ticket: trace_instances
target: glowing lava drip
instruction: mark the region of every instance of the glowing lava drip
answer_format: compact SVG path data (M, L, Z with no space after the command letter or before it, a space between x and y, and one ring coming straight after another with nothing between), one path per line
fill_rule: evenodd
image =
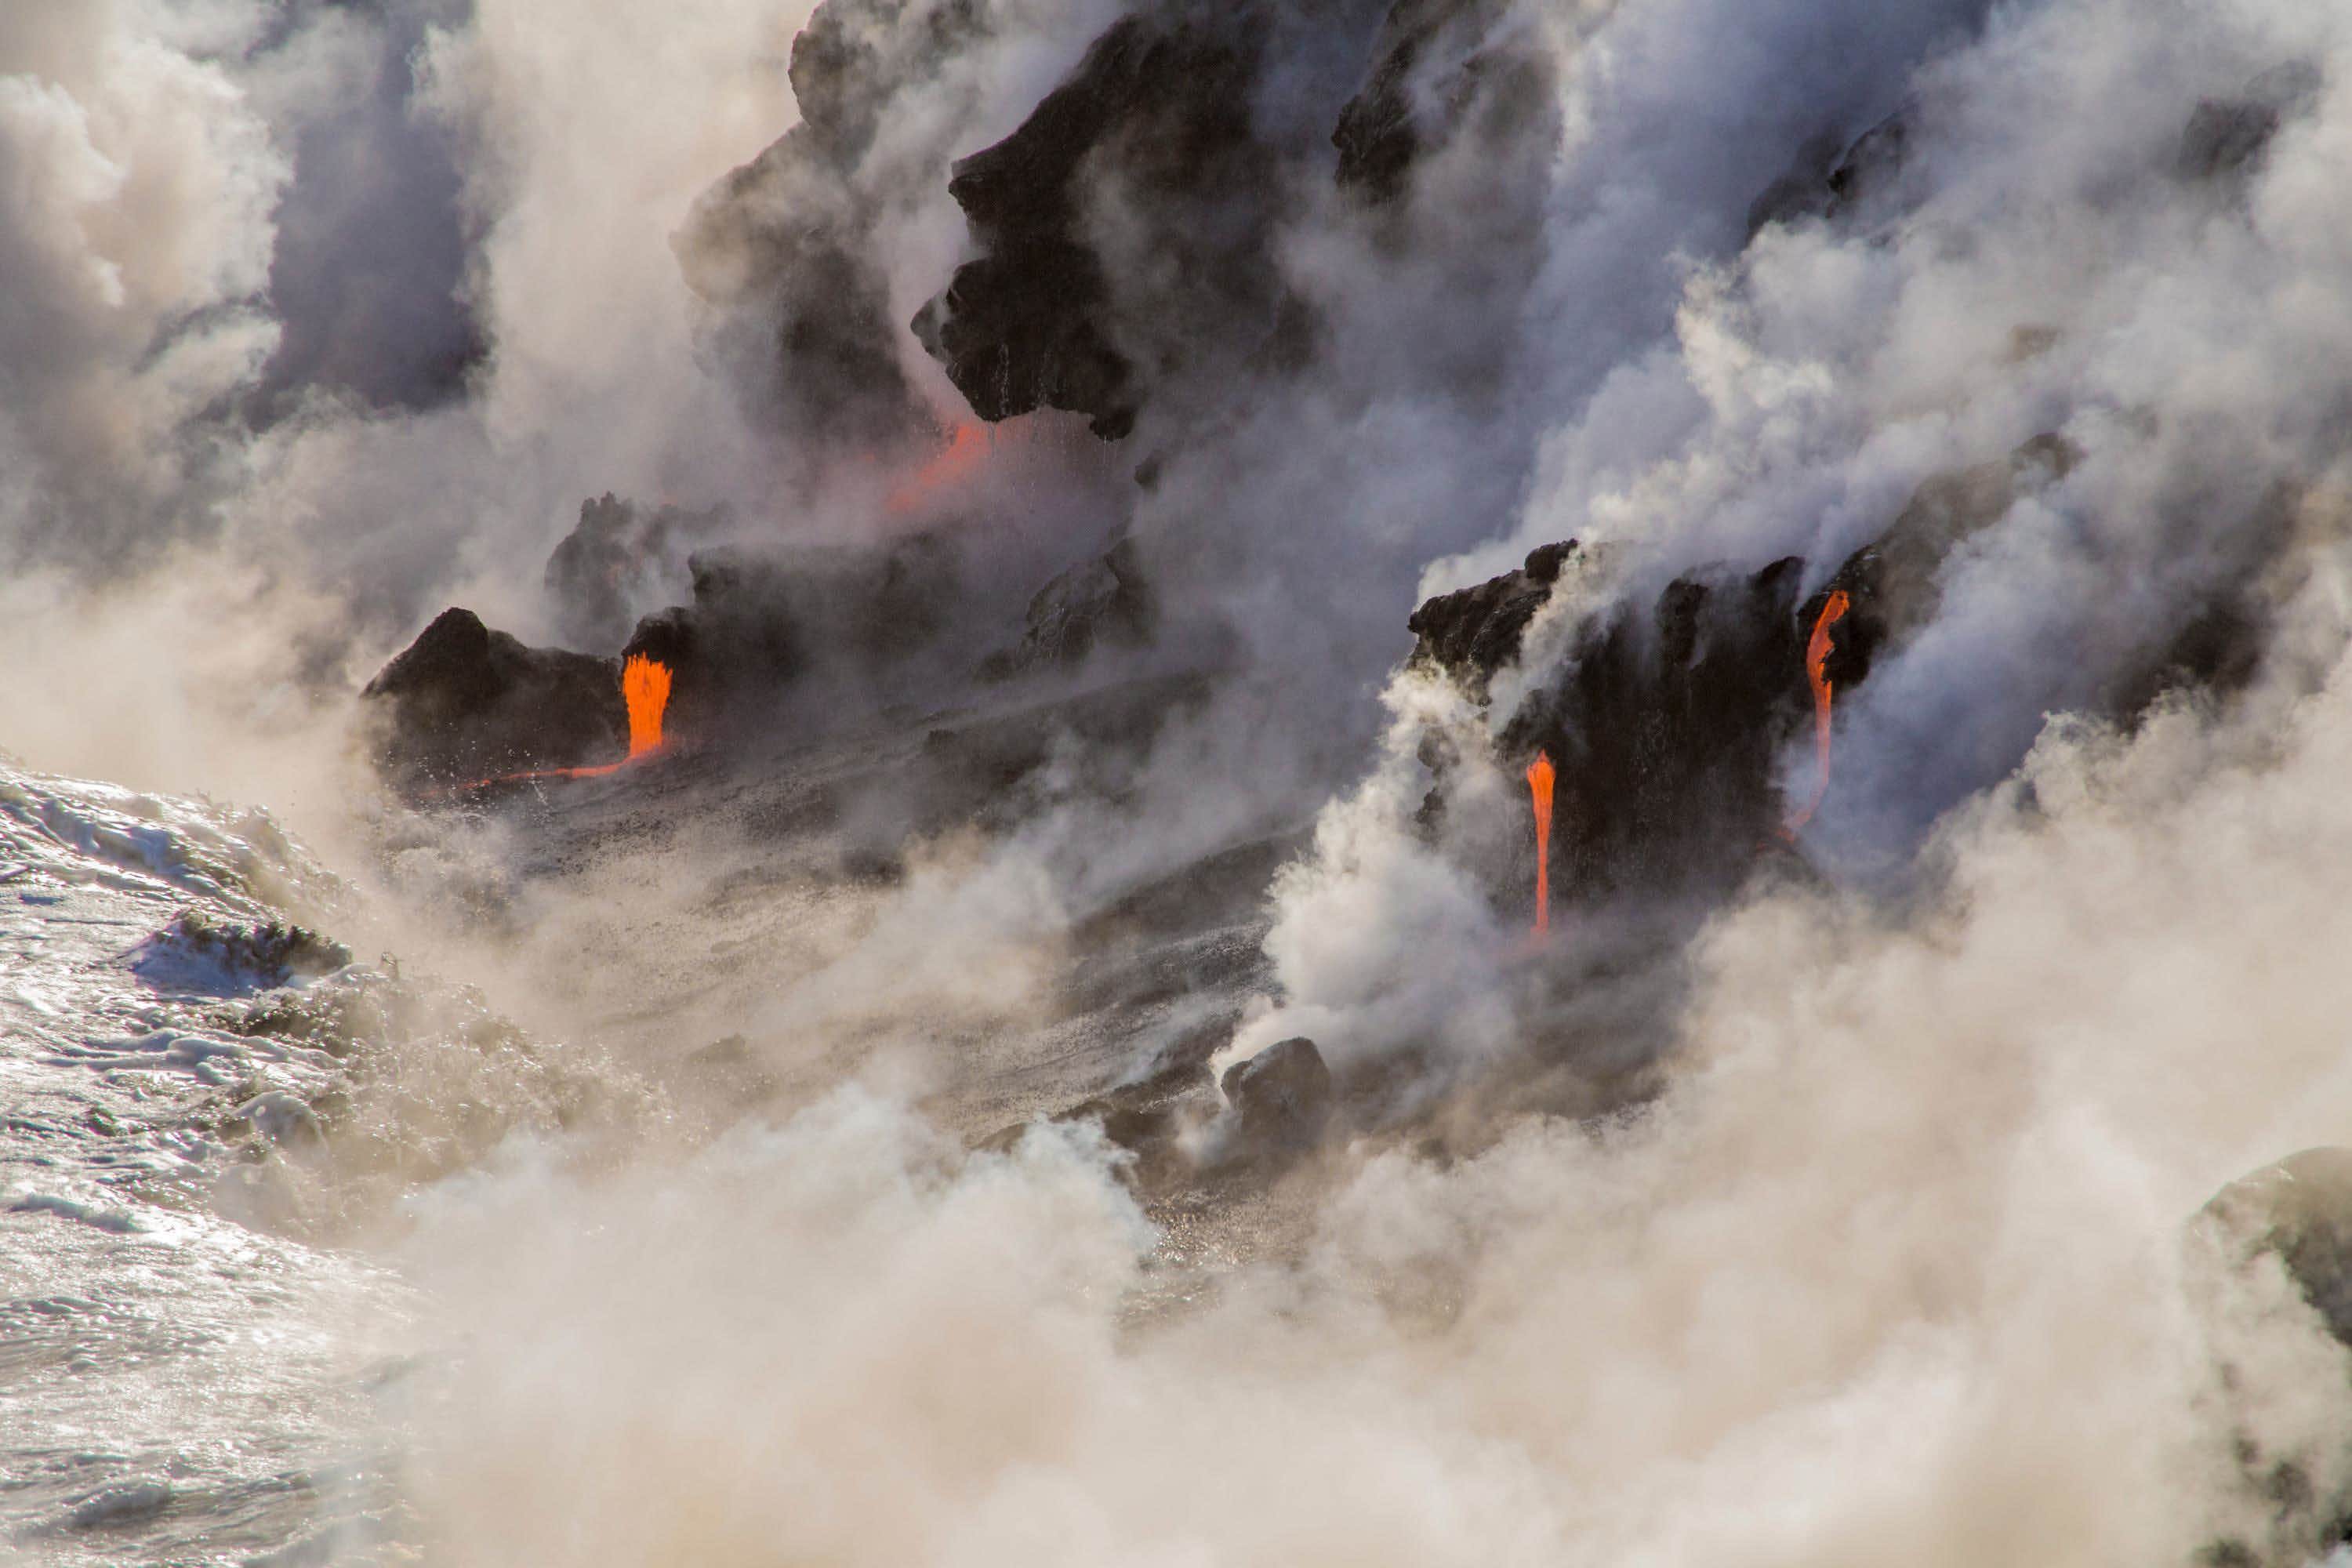
M663 748L663 719L671 688L672 673L667 665L644 654L630 655L624 665L622 685L629 728L629 752L623 760L602 765L524 771L473 781L458 787L461 793L494 784L554 778L589 778L609 774Z
M658 750L663 743L663 718L672 684L672 673L667 665L642 653L629 657L623 670L623 691L628 717L630 736L628 760L633 760Z
M1832 756L1832 682L1827 678L1826 666L1832 648L1832 628L1851 608L1850 595L1843 589L1831 592L1811 634L1807 654L1807 669L1815 701L1815 723L1818 773L1815 789L1809 802L1790 818L1780 832L1783 838L1791 842L1811 821L1823 801L1830 782Z
M1539 935L1549 931L1549 847L1551 829L1555 769L1547 753L1540 751L1525 773L1530 789L1535 821L1537 846L1536 900L1534 931Z

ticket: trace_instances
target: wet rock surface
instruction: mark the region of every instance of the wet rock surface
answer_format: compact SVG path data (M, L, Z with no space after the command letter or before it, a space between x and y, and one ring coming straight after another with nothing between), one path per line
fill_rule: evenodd
M192 993L229 992L255 987L283 986L294 979L324 976L352 963L350 949L302 925L276 921L239 922L216 920L194 908L183 911L136 952L130 966L151 985Z
M559 649L530 647L511 635L489 628L470 610L446 610L369 681L361 693L376 721L375 758L387 775L404 786L445 785L518 770L592 764L614 760L625 752L628 732L617 659Z

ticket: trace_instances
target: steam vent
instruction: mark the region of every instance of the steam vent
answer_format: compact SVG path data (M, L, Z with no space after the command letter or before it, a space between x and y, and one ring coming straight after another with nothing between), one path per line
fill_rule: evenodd
M0 1562L31 1564L696 1568L1551 1568L1562 1564L2352 1568L2352 5L2341 0L4 0L0 34Z

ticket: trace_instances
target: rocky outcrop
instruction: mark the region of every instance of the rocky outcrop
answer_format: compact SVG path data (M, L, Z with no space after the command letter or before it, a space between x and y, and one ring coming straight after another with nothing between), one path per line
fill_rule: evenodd
M1936 616L1943 565L1958 547L2004 515L2019 497L2063 477L2078 456L2053 435L2030 441L2002 460L1929 478L1874 543L1853 553L1810 594L1801 593L1805 563L1791 556L1748 573L1716 567L1685 573L1643 603L1622 601L1570 630L1561 656L1500 727L1501 750L1517 761L1544 751L1557 767L1551 885L1587 897L1636 885L1656 889L1736 875L1779 835L1790 807L1775 780L1785 749L1809 728L1815 706L1806 660L1812 632L1833 592L1846 595L1846 612L1830 625L1824 675L1840 693L1860 688L1885 650L1905 644ZM1418 637L1413 660L1444 671L1482 701L1496 673L1519 660L1527 629L1579 551L1572 541L1535 551L1520 570L1423 604L1407 624ZM1443 819L1451 757L1434 737L1423 754L1440 775L1423 814L1433 827ZM1523 866L1507 873L1513 887L1524 883Z
M2071 442L2054 432L2028 440L2002 458L1926 479L1878 536L1823 577L1792 556L1748 572L1720 566L1685 572L1660 589L1625 595L1563 627L1513 710L1495 727L1503 761L1515 768L1543 750L1557 767L1551 886L1570 897L1604 896L1633 885L1656 890L1736 876L1781 834L1790 806L1776 782L1792 744L1811 730L1816 705L1806 660L1812 634L1833 594L1845 596L1843 614L1827 624L1823 675L1841 701L1869 682L1875 664L1909 645L1940 616L1950 562L2022 500L2059 486L2083 459ZM2263 566L2294 524L2298 498L2278 493L2232 534L2233 559L2200 565L2203 580L2137 640L2104 647L2079 684L2081 710L2128 726L2184 689L2225 695L2252 682L2263 665ZM1523 659L1527 634L1561 572L1584 557L1570 542L1536 552L1520 570L1423 604L1407 624L1418 637L1412 660L1447 674L1476 700L1487 701L1494 675ZM1437 776L1421 816L1433 832L1444 827L1455 756L1445 735L1433 731L1422 754ZM1532 871L1525 863L1493 868L1499 886L1524 887Z
M2300 1152L2231 1184L2213 1197L2202 1211L2249 1257L2274 1253L2336 1338L2352 1347L2352 1148L2321 1147Z
M1408 618L1407 628L1418 638L1411 661L1447 671L1475 695L1483 696L1491 675L1517 659L1526 628L1549 598L1564 566L1579 551L1576 540L1540 546L1528 555L1523 567L1480 584L1427 600Z
M919 534L878 550L820 546L771 553L723 547L690 557L691 601L642 618L622 652L658 658L673 671L668 727L683 737L707 736L722 730L733 711L828 666L872 677L925 648L944 625L958 597L961 575L954 551L940 538Z
M1577 627L1567 654L1529 693L1501 731L1504 754L1520 760L1544 751L1556 766L1552 885L1594 894L1634 885L1660 890L1735 871L1774 837L1786 810L1774 779L1780 754L1812 712L1804 652L1822 596L1801 597L1802 563L1792 556L1750 573L1716 567L1683 574L1646 604L1624 603Z
M726 175L698 200L672 242L688 284L710 310L706 345L785 429L801 436L868 449L918 438L930 421L899 364L898 332L877 235L903 173L891 158L871 159L877 130L899 100L932 89L945 62L984 25L980 8L964 0L825 0L793 42L789 71L801 121L751 162Z
M2287 120L2308 106L2323 84L2318 72L2299 62L2267 72L2236 97L2200 99L2185 125L2175 161L2175 173L2189 182L2215 182L2243 174L2256 166Z
M1147 0L1098 37L1076 68L1008 138L956 163L949 188L966 216L976 252L915 320L916 334L982 417L994 421L1043 406L1081 412L1103 438L1124 436L1143 406L1189 381L1220 388L1232 377L1292 363L1315 331L1310 312L1284 288L1273 242L1287 182L1327 168L1332 128L1360 82L1357 47L1372 37L1381 0L1246 0L1213 6L1185 0Z
M1802 662L1806 628L1795 595L1802 563L1789 559L1752 574L1699 572L1677 579L1645 607L1622 604L1574 627L1566 653L1506 721L1501 746L1513 765L1543 751L1556 765L1553 884L1585 895L1635 879L1655 887L1717 862L1741 863L1778 824L1772 763L1810 704ZM1519 570L1423 604L1407 624L1419 638L1412 660L1443 672L1483 703L1494 676L1520 660L1526 631L1580 550L1573 540L1539 548ZM1438 778L1421 816L1433 829L1444 818L1454 755L1435 734L1422 748ZM1515 887L1528 879L1514 868L1507 877Z
M1070 78L1046 96L1013 135L957 163L949 184L982 254L957 268L945 292L918 315L915 331L980 417L995 422L1044 406L1085 414L1097 436L1115 439L1129 430L1145 388L1129 340L1147 329L1135 311L1122 318L1111 275L1122 258L1105 256L1090 217L1096 203L1116 203L1125 223L1149 229L1163 287L1153 289L1151 331L1172 342L1203 324L1183 307L1196 294L1271 290L1264 240L1270 220L1271 153L1254 134L1250 107L1265 27L1248 7L1225 12L1164 6L1124 17L1094 43Z
M576 526L551 552L542 582L556 614L559 635L578 647L614 647L624 641L645 605L661 604L687 585L676 563L691 542L716 531L724 522L721 511L695 512L670 504L649 510L610 493L583 502Z
M128 966L158 988L207 990L223 982L240 989L281 986L295 978L322 976L352 963L349 949L304 926L275 921L250 924L216 920L192 907L180 912L167 926L136 948Z
M1029 602L1020 643L984 660L980 672L983 679L999 680L1038 670L1077 666L1099 647L1136 647L1148 641L1158 620L1154 600L1143 576L1139 555L1130 540L1122 540L1103 554L1080 563L1053 578Z
M446 610L363 687L362 695L375 717L374 745L378 764L402 786L446 785L526 769L602 763L625 754L628 732L617 660L559 649L530 647L509 634L491 630L469 609Z
M1503 138L1525 132L1546 107L1542 100L1551 79L1548 58L1534 31L1502 29L1510 0L1397 0L1382 22L1365 82L1342 109L1330 139L1339 153L1337 184L1378 206L1404 195L1415 167L1469 132Z
M2274 1258L2337 1343L2352 1348L2352 1148L2319 1147L2297 1152L2228 1184L2200 1210L2197 1222L2220 1247L2224 1264L2249 1270ZM2198 1555L2200 1562L2225 1565L2316 1562L2352 1539L2352 1497L2321 1489L2307 1454L2267 1447L2242 1425L2232 1435L2231 1450L2249 1517L2263 1521L2258 1530L2212 1542ZM2224 1364L2219 1380L2225 1392L2241 1387L2240 1369Z
M1226 1069L1218 1083L1234 1116L1231 1135L1236 1152L1249 1155L1296 1152L1314 1145L1330 1120L1335 1102L1333 1077L1312 1039L1295 1037L1278 1043Z
M1751 205L1747 217L1747 237L1751 239L1769 225L1836 219L1865 201L1893 188L1902 170L1912 134L1913 111L1906 110L1882 121L1851 141L1829 133L1814 138L1801 150L1791 167L1762 193Z

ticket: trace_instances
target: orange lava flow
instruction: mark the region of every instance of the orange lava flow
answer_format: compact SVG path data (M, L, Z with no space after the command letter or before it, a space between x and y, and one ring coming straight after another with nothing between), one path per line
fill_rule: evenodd
M1536 901L1533 931L1541 935L1549 931L1549 856L1556 771L1547 753L1540 751L1525 773L1530 789L1536 830L1537 847Z
M919 468L894 486L885 497L885 509L895 514L912 510L941 493L961 489L975 480L986 468L995 447L995 432L975 420L958 423L946 445Z
M495 784L548 779L582 779L604 776L663 748L663 720L671 689L672 672L667 665L644 654L631 655L624 665L622 685L629 728L629 752L624 759L605 764L523 771L468 782L451 793L460 794Z
M628 760L633 760L659 749L663 742L663 718L671 689L672 673L667 665L641 653L627 658L623 672L623 689L630 731Z
M1782 830L1782 837L1791 841L1812 819L1825 797L1831 776L1833 684L1826 675L1827 661L1832 649L1832 627L1847 614L1851 606L1850 595L1842 589L1830 593L1811 633L1807 652L1807 672L1815 700L1815 725L1818 768L1815 789L1809 802L1788 820Z

